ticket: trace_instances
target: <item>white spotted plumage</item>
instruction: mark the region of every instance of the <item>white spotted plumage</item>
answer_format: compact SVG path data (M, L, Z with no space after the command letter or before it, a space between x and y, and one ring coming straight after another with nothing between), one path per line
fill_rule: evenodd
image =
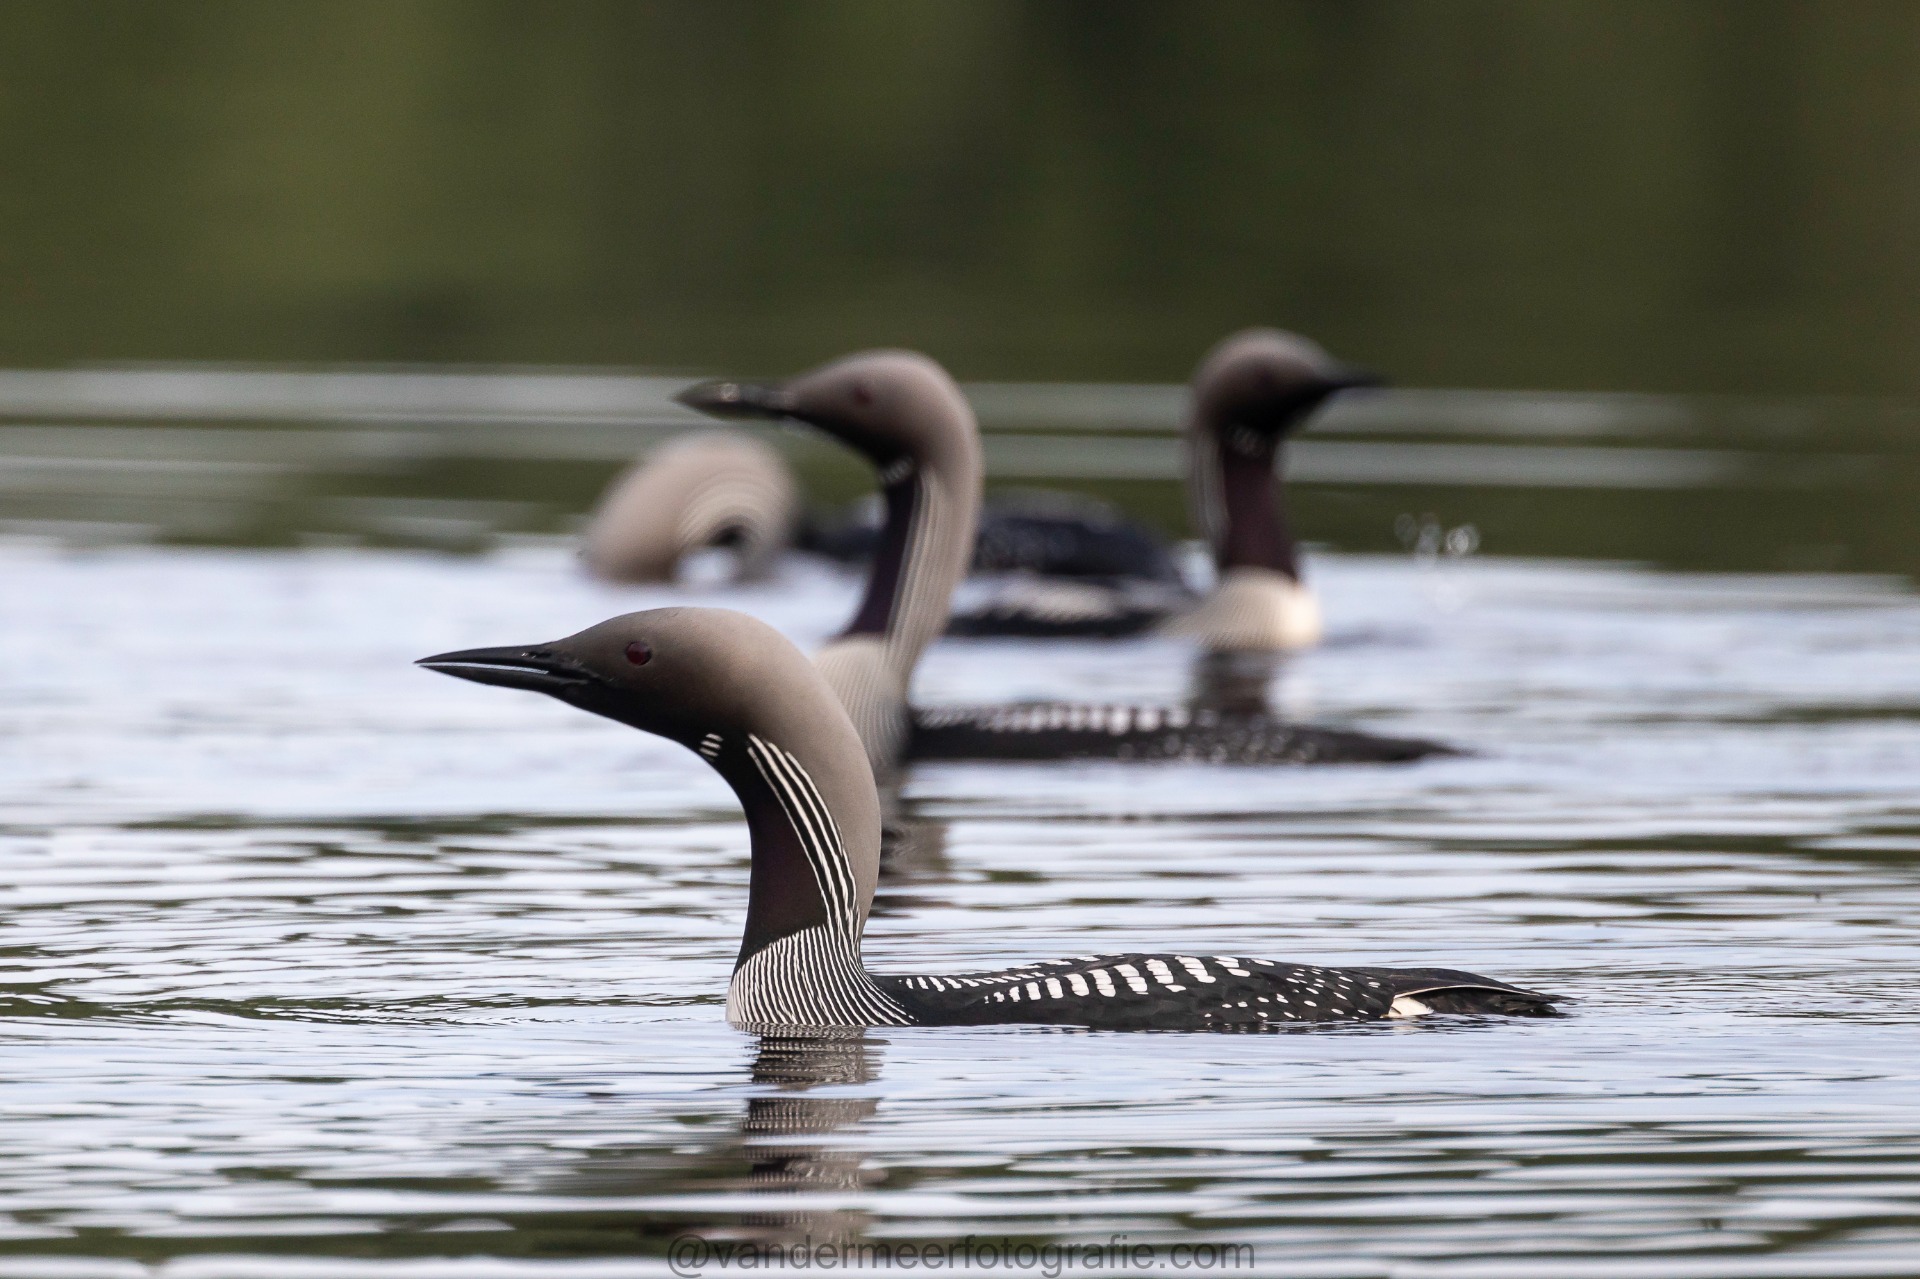
M924 1024L969 1024L1011 1021L1121 1029L1164 1028L1247 1030L1290 1023L1305 1024L1411 1017L1437 1011L1426 995L1429 990L1495 989L1537 998L1465 973L1404 974L1407 978L1434 977L1433 986L1407 980L1392 994L1374 974L1227 956L1130 954L1054 960L1003 971L941 976L878 977L874 980L899 993L911 1017Z

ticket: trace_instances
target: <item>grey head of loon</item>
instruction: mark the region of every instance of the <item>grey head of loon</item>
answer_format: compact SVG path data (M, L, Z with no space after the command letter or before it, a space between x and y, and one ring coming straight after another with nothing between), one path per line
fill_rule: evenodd
M852 717L876 772L887 775L903 757L908 733L907 695L918 657L946 627L953 592L968 570L974 549L983 473L977 424L966 400L944 368L923 354L884 349L849 356L781 382L712 381L689 387L678 398L690 406L722 417L788 418L808 423L866 456L878 473L886 515L861 601L845 630L816 659L821 672Z
M418 666L475 682L545 693L565 703L682 744L705 759L739 795L753 839L753 866L742 958L801 930L820 927L856 949L878 879L882 815L873 775L853 724L804 655L772 627L747 615L721 609L672 607L626 614L553 642L448 652L419 660Z
M675 399L692 408L720 418L794 419L824 431L869 459L887 484L907 466L954 466L978 461L977 429L970 406L943 366L921 353L903 350L877 350L852 354L786 380L767 382L722 379L699 383L682 391Z
M1275 329L1256 328L1223 338L1204 358L1193 376L1186 429L1189 448L1188 479L1196 518L1212 544L1218 569L1250 568L1272 570L1298 581L1297 548L1276 491L1275 461L1282 440L1328 398L1346 389L1382 385L1380 376L1339 363L1311 340Z

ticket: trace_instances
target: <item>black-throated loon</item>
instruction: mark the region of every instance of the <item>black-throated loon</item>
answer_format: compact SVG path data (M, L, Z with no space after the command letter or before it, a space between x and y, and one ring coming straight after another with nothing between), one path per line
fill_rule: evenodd
M981 497L982 469L978 429L969 405L944 369L922 354L884 350L850 356L778 384L717 380L690 387L679 398L690 406L721 417L791 418L813 425L867 456L879 473L887 515L861 603L846 630L817 654L816 664L855 722L875 773L886 778L906 759L1180 759L1248 764L1398 762L1449 752L1437 743L1310 728L1261 713L1221 716L1152 708L1051 705L948 708L918 714L908 707L908 689L920 655L945 627L953 590L967 570ZM1257 463L1271 472L1271 451Z
M718 609L669 608L624 615L553 643L452 652L420 660L424 667L481 683L531 690L682 744L700 755L728 782L742 804L751 837L751 871L744 939L728 990L727 1019L759 1027L1038 1023L1114 1029L1249 1030L1449 1012L1550 1015L1553 997L1448 969L1331 968L1235 956L1137 953L1047 961L996 971L933 975L875 975L862 962L862 938L880 867L881 809L874 778L858 731L817 669L778 632L749 616Z
M749 581L764 576L788 547L851 565L866 565L882 540L885 510L879 502L870 513L863 502L844 517L815 517L802 513L791 468L777 450L759 438L735 430L711 429L685 432L653 448L608 485L582 533L579 555L591 574L612 582L646 583L674 581L691 556L714 548L730 552L732 581ZM987 497L982 505L970 570L981 574L1025 574L1045 582L1060 579L1085 588L1114 633L1132 633L1192 598L1169 547L1157 533L1108 504L1079 494L1040 490L1013 490ZM1056 633L1059 609L1056 604L1035 633ZM1132 614L1112 602L1116 592L1134 602Z
M1211 651L1292 651L1318 644L1324 630L1318 600L1303 580L1278 465L1282 443L1316 409L1340 391L1380 384L1378 376L1339 364L1318 345L1298 335L1265 328L1240 331L1222 340L1204 357L1193 376L1183 426L1186 483L1192 516L1211 548L1217 579L1204 599L1143 592L1141 582L1121 579L1103 589L1035 577L967 616L954 618L953 631L969 635L1121 637L1153 631L1192 637Z

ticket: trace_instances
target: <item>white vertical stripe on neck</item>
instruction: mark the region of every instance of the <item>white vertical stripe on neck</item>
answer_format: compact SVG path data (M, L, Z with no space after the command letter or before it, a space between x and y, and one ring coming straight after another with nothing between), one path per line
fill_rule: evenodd
M904 679L931 638L933 628L927 615L930 607L936 607L940 615L938 622L944 622L945 604L928 598L929 554L938 544L935 538L942 502L937 484L929 482L924 471L916 471L912 477L913 495L910 505L909 528L903 547L903 558L887 622L886 641L889 662Z

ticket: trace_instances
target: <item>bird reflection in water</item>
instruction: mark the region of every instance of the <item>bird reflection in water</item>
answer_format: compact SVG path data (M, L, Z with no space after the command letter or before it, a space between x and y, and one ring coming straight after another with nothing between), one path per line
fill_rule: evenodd
M1293 708L1274 708L1268 699L1275 677L1288 660L1287 653L1268 649L1218 648L1199 651L1192 660L1186 697L1176 706L1038 701L1000 705L923 707L916 710L911 757L920 761L1044 761L1105 759L1150 762L1177 761L1237 765L1398 764L1460 752L1436 741L1378 735L1362 730L1303 722Z
M947 855L947 822L916 815L910 807L896 798L890 804L884 795L881 851L883 876L891 879L908 880L942 880L949 875L951 868ZM882 903L876 902L876 910L883 909Z
M1190 673L1188 703L1192 710L1206 710L1229 715L1260 715L1274 713L1269 701L1269 692L1287 656L1273 651L1236 650L1232 651L1203 651L1195 657Z
M845 1130L855 1128L878 1109L875 1097L846 1095L838 1088L872 1083L878 1075L878 1044L865 1030L821 1030L762 1034L752 1068L752 1083L762 1092L750 1098L742 1126L742 1143L750 1166L748 1189L763 1193L845 1192L863 1189L879 1180L879 1174L866 1166L864 1152L845 1141ZM814 1243L843 1241L863 1234L864 1214L843 1209L797 1207L789 1209L747 1213L740 1224L775 1238L797 1239L810 1236ZM834 1088L820 1096L812 1090Z

